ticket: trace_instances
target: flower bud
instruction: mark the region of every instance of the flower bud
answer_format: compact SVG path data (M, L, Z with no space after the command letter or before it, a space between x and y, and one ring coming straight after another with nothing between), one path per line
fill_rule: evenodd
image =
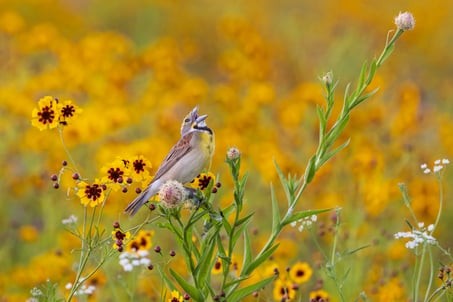
M401 13L401 11L398 16L395 19L395 24L397 27L399 29L404 31L413 29L415 25L415 20L412 14L408 12Z
M164 207L169 208L173 208L177 206L185 200L186 196L186 191L181 183L174 180L170 180L165 183L161 186L159 193L159 197L161 202Z
M230 147L227 152L227 156L228 160L235 160L239 158L241 154L239 150L235 147Z

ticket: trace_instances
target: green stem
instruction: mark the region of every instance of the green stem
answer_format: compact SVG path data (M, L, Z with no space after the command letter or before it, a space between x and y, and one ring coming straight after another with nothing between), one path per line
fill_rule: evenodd
M429 259L429 268L430 272L429 276L428 285L425 293L425 297L424 301L428 301L429 293L431 289L432 285L432 282L435 277L434 274L434 265L433 260L431 247L429 246L426 248L428 249Z
M418 265L418 272L416 278L416 282L414 286L413 301L418 301L418 294L420 287L422 274L425 260L426 255L427 243L424 243L423 246L421 257L420 261Z
M80 174L79 172L75 161L66 145L63 135L63 127L58 127L59 136L64 150L70 162L73 167L74 171Z
M436 228L438 224L439 223L443 208L443 184L441 175L439 174L437 178L438 179L439 187L439 208L435 222L433 231L433 233Z

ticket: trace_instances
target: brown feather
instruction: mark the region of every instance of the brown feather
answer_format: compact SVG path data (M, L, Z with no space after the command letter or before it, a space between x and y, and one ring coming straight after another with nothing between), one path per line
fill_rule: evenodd
M179 161L179 159L189 152L192 149L190 145L190 140L195 133L191 132L182 137L173 147L169 152L165 159L162 162L160 166L156 172L153 179L150 184L154 182L155 179L158 179L164 174Z

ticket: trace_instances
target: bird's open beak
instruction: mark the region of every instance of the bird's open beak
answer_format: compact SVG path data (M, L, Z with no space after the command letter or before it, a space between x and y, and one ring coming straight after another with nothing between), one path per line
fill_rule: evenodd
M200 123L204 121L205 121L205 119L209 116L207 115L203 115L198 117L197 116L196 123Z

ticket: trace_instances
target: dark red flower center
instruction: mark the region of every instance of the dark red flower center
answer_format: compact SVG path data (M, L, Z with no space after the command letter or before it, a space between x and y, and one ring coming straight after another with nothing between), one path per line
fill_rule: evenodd
M85 191L87 198L92 200L95 201L101 197L102 189L98 184L94 184L92 185L87 185Z
M206 189L209 185L212 178L210 177L212 176L203 175L203 177L200 177L199 180L199 186L200 190L202 190Z
M144 172L145 171L144 168L146 165L142 159L138 159L133 162L134 170L138 175L140 172Z
M120 168L110 168L107 172L109 176L107 177L111 180L115 182L118 182L118 179L121 178L124 173Z
M39 119L39 123L40 122L44 124L48 123L52 123L55 117L55 113L53 109L52 109L48 106L44 106L46 107L43 107L41 112L38 112Z
M74 115L75 111L75 109L73 105L66 105L61 109L61 113L64 118L71 117Z

